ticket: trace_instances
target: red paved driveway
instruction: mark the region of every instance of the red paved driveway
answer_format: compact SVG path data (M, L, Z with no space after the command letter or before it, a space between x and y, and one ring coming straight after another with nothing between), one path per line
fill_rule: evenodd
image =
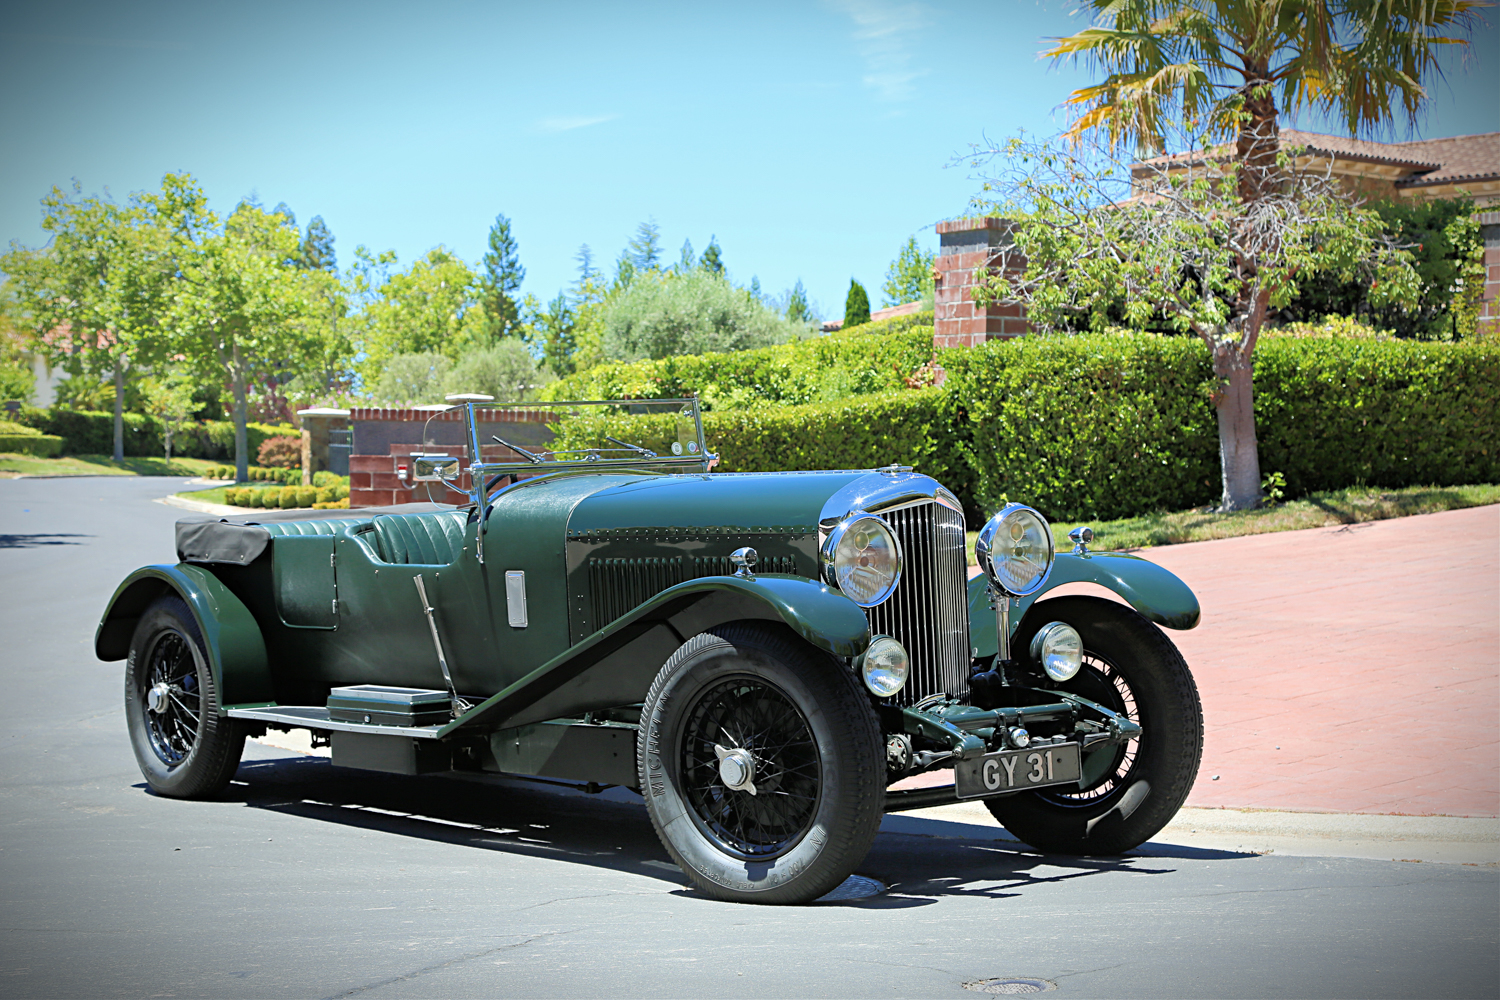
M1170 632L1192 667L1202 695L1206 720L1205 758L1188 805L1496 817L1500 806L1500 505L1378 522L1162 547L1141 553L1185 578L1205 608L1201 626L1190 632ZM1071 585L1065 591L1089 592L1091 588Z

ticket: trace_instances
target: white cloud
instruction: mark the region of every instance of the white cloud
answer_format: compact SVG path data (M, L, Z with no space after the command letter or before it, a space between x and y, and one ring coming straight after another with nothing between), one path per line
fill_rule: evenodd
M542 119L537 123L537 127L544 132L563 132L591 126L615 120L619 115L604 115L602 116L567 116Z
M912 35L928 23L925 6L915 3L896 4L879 0L833 0L833 6L851 18L855 25L854 37L867 68L861 82L874 89L882 100L891 101L907 100L914 96L912 82L929 71L912 68L908 43Z

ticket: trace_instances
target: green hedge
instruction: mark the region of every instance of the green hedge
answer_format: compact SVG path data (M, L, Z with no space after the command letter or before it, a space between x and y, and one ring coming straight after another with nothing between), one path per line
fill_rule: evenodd
M933 357L931 312L866 325L824 336L773 347L727 353L679 356L627 364L600 365L551 384L542 393L548 399L677 398L698 393L707 411L745 409L766 402L797 405L902 389L906 379Z
M26 454L41 457L54 457L60 454L64 440L56 435L30 434L0 434L0 453Z
M20 422L46 433L64 438L63 451L69 454L112 454L114 438L113 413L75 410L54 407L49 409L26 408L20 415ZM232 461L234 457L234 424L230 421L205 421L179 427L173 436L173 453L178 456ZM124 416L124 453L128 456L156 456L164 453L162 428L152 417L128 412ZM247 427L247 444L252 458L257 454L260 444L269 437L300 434L298 430L288 425L249 423Z
M896 390L798 406L766 406L705 412L705 436L723 471L771 471L911 465L952 487L975 518L1010 499L1028 502L1054 520L1107 519L1209 504L1221 494L1216 417L1209 395L1215 383L1206 346L1194 338L1145 335L1027 338L939 352L949 377L942 389ZM1261 470L1285 475L1289 495L1361 484L1392 486L1500 482L1500 350L1493 346L1342 339L1270 338L1260 344L1254 378ZM676 434L674 417L613 417L601 424L578 421L560 429L559 446L597 444L602 431L665 453Z

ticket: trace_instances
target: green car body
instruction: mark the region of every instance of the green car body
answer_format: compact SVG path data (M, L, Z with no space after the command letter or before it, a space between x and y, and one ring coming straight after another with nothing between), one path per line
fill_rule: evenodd
M1198 624L1199 604L1181 580L1143 558L1111 553L1053 554L1047 534L1048 573L1025 597L1002 595L985 574L968 579L962 506L941 483L906 468L754 474L713 473L706 458L693 470L564 463L493 491L471 488L471 503L180 522L178 564L141 567L118 586L98 627L94 648L103 660L133 659L153 611L174 594L190 613L214 695L211 710L249 733L301 727L331 738L334 764L403 773L469 770L637 788L646 772L642 710L654 682L695 638L747 626L787 630L814 655L857 677L877 635L909 652L910 680L894 696L879 697L869 679L852 687L906 763L888 778L1012 750L1025 724L1060 725L1080 749L1126 743L1142 732L1131 720L1076 692L1008 688L1026 697L973 698L986 675L1017 685L1004 671L1025 663L1025 650L1009 651L1012 636L1037 632L1036 602L1064 584L1090 583L1112 591L1147 621L1178 630ZM843 526L866 514L878 518L900 542L902 568L887 597L864 607L839 589L829 547ZM403 720L334 711L348 690L368 686L413 691L441 703L441 717ZM954 800L953 787L887 794L886 810ZM470 454L483 453L470 404ZM470 463L471 483L502 466Z

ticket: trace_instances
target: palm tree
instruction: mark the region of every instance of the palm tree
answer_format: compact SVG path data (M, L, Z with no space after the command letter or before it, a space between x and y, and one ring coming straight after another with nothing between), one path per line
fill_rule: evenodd
M1079 113L1066 136L1076 141L1095 136L1112 148L1128 142L1146 156L1167 152L1168 135L1197 134L1233 141L1210 154L1236 171L1236 193L1246 210L1274 195L1286 179L1279 167L1279 114L1307 110L1341 121L1351 135L1377 133L1389 127L1399 112L1414 126L1429 94L1423 83L1441 76L1438 54L1465 48L1486 0L1089 0L1095 25L1055 42L1043 55L1058 61L1081 58L1105 75L1102 82L1074 91L1067 103ZM1251 377L1253 352L1270 293L1265 283L1253 280L1257 265L1251 260L1224 336L1211 341L1219 390L1215 396L1224 474L1224 510L1248 506L1260 494Z

